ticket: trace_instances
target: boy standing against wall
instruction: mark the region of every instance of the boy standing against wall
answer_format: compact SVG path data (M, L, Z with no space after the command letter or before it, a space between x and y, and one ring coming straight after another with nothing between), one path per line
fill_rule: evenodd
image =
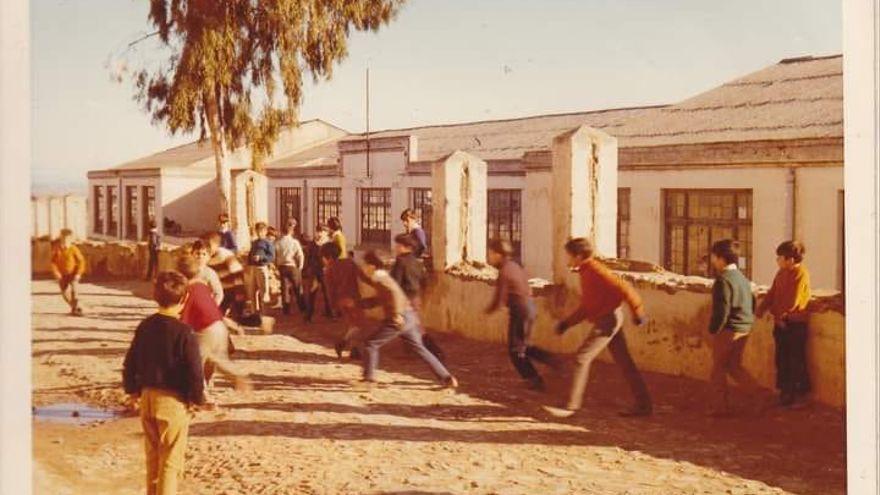
M132 404L138 404L145 441L147 488L147 495L172 495L176 493L179 480L183 472L189 424L189 406L204 404L204 381L198 342L191 328L178 319L187 289L187 281L179 272L167 271L158 274L154 287L154 298L159 306L159 311L143 320L137 328L123 364L123 377L124 389L130 395Z
M78 284L86 268L86 262L80 250L73 244L72 231L65 228L60 231L60 235L53 253L51 267L54 278L58 281L62 297L71 308L70 315L81 316L83 312L78 299Z
M787 407L793 405L795 401L806 396L811 387L806 362L806 347L808 314L806 310L811 297L810 280L809 273L803 263L805 249L802 243L795 241L786 241L779 245L776 251L779 269L769 291L759 306L756 315L761 318L769 309L774 321L775 359L777 371L776 385L780 393L780 405Z
M151 220L149 224L150 229L148 239L148 268L146 276L146 280L152 280L156 274L158 269L158 264L159 252L161 245L161 238L155 220Z
M742 367L742 356L754 322L754 298L749 281L737 267L740 249L739 242L728 239L715 242L711 248L710 263L718 274L712 289L712 313L708 331L712 334L713 365L710 379L714 393L712 409L708 412L712 416L721 417L730 415L732 411L729 403L727 379L728 375L749 392L754 393L760 389L755 379Z
M544 407L551 414L558 417L570 417L582 406L584 393L589 380L590 369L593 361L606 347L610 350L615 362L624 374L636 401L634 406L620 414L627 417L647 416L652 413L651 399L641 375L636 367L630 354L622 330L624 319L622 305L624 301L629 305L637 325L642 326L646 320L644 307L641 299L633 287L613 274L607 267L593 257L594 249L592 243L584 238L575 238L568 241L565 246L571 269L579 273L581 290L581 305L572 315L557 324L556 331L561 335L569 328L587 319L595 326L577 351L577 364L569 400L563 408Z

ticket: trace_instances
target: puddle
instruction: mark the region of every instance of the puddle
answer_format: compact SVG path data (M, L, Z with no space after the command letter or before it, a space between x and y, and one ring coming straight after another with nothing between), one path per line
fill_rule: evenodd
M37 407L32 407L32 414L35 420L72 424L85 424L124 417L123 411L113 410L106 410L97 408L83 404L73 403L63 403Z

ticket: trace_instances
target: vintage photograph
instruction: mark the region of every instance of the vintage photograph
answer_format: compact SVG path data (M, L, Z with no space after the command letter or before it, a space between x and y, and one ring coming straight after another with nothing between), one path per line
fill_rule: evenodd
M847 493L847 294L843 10L836 0L649 1L205 0L31 0L30 5L31 260L30 358L33 494L760 494L841 495Z

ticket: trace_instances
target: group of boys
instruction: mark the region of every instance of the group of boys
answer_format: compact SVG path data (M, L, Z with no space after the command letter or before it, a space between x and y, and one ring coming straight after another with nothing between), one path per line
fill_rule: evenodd
M314 238L296 235L296 223L288 223L281 237L273 240L265 224L257 225L256 236L244 267L221 229L204 237L181 259L177 270L156 275L154 296L161 309L140 323L125 359L123 373L125 389L139 405L146 445L148 493L173 493L182 469L189 417L188 408L212 404L207 395L215 369L229 376L237 390L249 390L250 383L228 358L229 328L235 324L224 313L235 305L255 306L258 315L268 286L260 280L268 264L276 263L282 283L282 309L287 314L295 304L309 322L313 316L318 292L324 292L325 315L342 317L347 328L335 347L340 357L346 349L363 356L362 381L375 382L380 348L397 337L430 368L442 387L456 389L458 382L445 366L442 350L426 337L420 318L422 288L426 277L422 256L427 248L426 238L411 209L401 216L408 232L394 237L395 258L390 269L375 251L366 252L359 264L347 251L338 218L317 229ZM709 260L717 276L712 291L712 315L709 326L713 359L711 378L713 397L710 415L725 416L733 411L727 388L728 375L749 391L759 387L742 366L742 355L756 317L769 311L773 317L776 348L777 380L782 405L789 406L804 398L810 388L805 355L807 307L810 298L809 275L803 264L804 248L799 242L783 242L776 251L779 270L769 292L757 308L750 283L738 267L739 243L726 239L713 244ZM578 308L554 327L559 336L586 319L593 325L576 352L576 367L566 403L544 409L555 417L569 417L581 408L593 361L607 347L622 372L635 399L633 406L620 413L625 416L645 416L653 413L649 391L629 352L624 334L624 305L628 306L636 326L647 324L645 305L633 287L608 269L596 256L589 240L576 237L565 244L570 269L578 274L582 294ZM508 307L508 350L511 363L530 388L543 392L545 385L533 362L538 361L558 370L559 358L531 343L537 311L525 271L516 261L509 241L491 241L487 259L499 272L495 295L486 313ZM57 252L59 283L75 298L79 258L73 251ZM367 320L363 313L372 307L382 310L378 323ZM361 283L373 288L374 296L364 297L359 288Z

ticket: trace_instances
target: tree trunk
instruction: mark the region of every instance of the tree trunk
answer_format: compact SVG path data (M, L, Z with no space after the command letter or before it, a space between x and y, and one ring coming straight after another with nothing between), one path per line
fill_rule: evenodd
M230 209L231 185L231 173L230 168L225 158L224 140L222 134L217 101L212 95L208 95L205 102L206 116L209 129L211 143L215 159L216 177L216 182L220 198L220 213L226 213L232 219L232 213Z

